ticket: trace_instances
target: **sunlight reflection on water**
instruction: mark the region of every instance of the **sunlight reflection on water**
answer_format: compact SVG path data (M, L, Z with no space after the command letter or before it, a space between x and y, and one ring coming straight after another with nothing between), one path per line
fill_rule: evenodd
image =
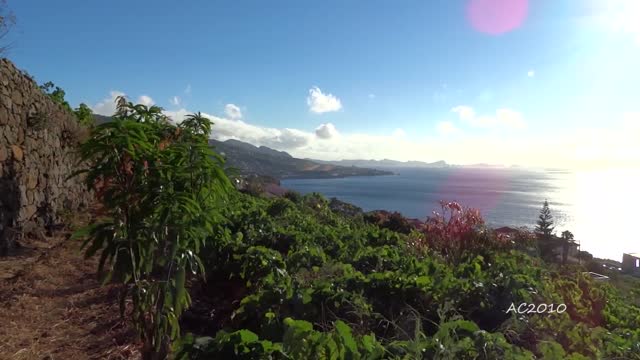
M572 231L577 239L581 241L582 248L599 256L621 261L623 252L637 252L640 248L640 242L636 229L639 221L637 209L640 204L640 193L637 188L640 183L640 170L608 170L606 171L584 171L566 175L555 180L559 187L558 198L568 205L562 209L563 213L569 214L566 223L559 226L559 232L565 229Z
M337 179L327 179L283 180L283 186L303 193L319 192L328 197L335 197L361 207L365 210L383 209L402 212L405 216L423 219L437 209L439 200L457 201L464 205L479 208L490 226L524 226L533 227L543 201L548 198L554 216L558 235L565 230L570 230L581 243L582 249L590 252L596 256L620 260L623 252L635 252L640 250L640 245L635 232L636 208L640 202L640 193L636 190L640 180L640 170L619 170L574 172L562 171L531 171L516 169L401 169L398 176L364 177Z

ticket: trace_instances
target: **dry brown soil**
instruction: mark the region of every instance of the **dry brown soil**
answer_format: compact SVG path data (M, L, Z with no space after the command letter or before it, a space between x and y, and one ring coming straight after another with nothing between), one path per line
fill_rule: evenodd
M96 277L96 259L85 259L80 251L80 241L69 239L70 231L59 231L49 236L42 235L29 237L21 242L22 247L12 256L0 258L0 360L81 359L137 359L139 347L129 326L120 320L117 297L117 288L110 286L101 286Z

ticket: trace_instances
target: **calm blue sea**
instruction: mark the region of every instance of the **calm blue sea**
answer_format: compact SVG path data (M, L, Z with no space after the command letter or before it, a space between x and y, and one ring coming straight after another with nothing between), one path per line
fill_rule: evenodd
M486 222L493 226L534 227L543 201L548 198L559 234L562 230L571 230L584 249L597 256L620 260L623 252L639 251L640 239L633 239L629 225L631 207L628 201L639 201L638 192L634 190L640 182L640 175L636 172L575 172L560 170L538 170L479 168L445 168L441 169L394 169L397 175L373 177L356 177L336 179L325 179L283 180L283 187L303 193L318 192L328 197L334 197L361 207L366 211L380 209L400 212L408 217L424 219L434 210L439 210L439 200L459 202L463 205L480 209Z

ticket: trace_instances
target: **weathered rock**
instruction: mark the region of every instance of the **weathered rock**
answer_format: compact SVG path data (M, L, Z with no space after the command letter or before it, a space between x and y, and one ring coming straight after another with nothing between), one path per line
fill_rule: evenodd
M34 215L35 215L37 211L37 207L34 205L28 205L20 209L19 218L18 220L22 222L24 221L31 220Z
M28 203L28 199L26 193L26 185L20 185L18 186L19 192L19 196L20 194L19 200L20 198L20 204L26 204Z
M11 145L11 147L14 159L17 161L22 161L24 157L24 153L21 147L17 145Z
M12 95L12 102L16 105L21 105L24 103L22 102L23 98L22 95L19 90L14 90L14 91Z
M6 125L8 122L9 114L8 112L4 107L0 106L0 125Z
M17 133L14 129L13 127L7 126L6 126L3 132L4 134L4 139L6 140L6 144L15 144L17 141L18 137Z
M13 104L11 97L7 96L3 96L2 100L0 103L7 111L12 112Z
M26 203L31 205L32 204L36 205L35 204L34 199L34 191L31 189L27 189L26 194L27 201Z
M74 136L82 132L74 115L55 103L47 96L41 92L33 80L21 72L8 60L0 58L0 205L0 253L11 247L16 238L9 235L22 232L27 221L31 221L30 225L47 226L60 219L60 211L76 211L81 204L90 204L93 198L91 193L86 191L81 178L66 179L76 167L75 147L78 141ZM32 126L32 116L41 116L42 127Z
M19 127L17 132L17 143L18 145L22 145L24 143L25 133L24 128Z
M31 171L27 176L27 189L35 189L38 184L38 176L36 171Z

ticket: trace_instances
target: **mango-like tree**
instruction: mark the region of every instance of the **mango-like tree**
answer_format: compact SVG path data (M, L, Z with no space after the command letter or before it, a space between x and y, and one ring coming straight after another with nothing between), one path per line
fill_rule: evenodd
M220 204L232 187L223 170L223 160L209 148L207 143L212 124L210 120L199 114L190 115L178 125L173 124L157 106L135 105L121 97L116 100L117 110L112 121L95 127L90 137L80 148L81 168L76 174L84 174L86 185L96 191L102 215L96 222L77 232L76 236L85 238L86 257L100 253L98 273L103 274L105 282L122 283L121 302L121 316L126 313L125 299L131 298L133 305L129 314L143 341L143 360L165 359L171 351L171 342L180 335L179 316L191 303L184 285L188 274L203 274L204 270L198 255L200 249L211 236L213 226L221 221Z

